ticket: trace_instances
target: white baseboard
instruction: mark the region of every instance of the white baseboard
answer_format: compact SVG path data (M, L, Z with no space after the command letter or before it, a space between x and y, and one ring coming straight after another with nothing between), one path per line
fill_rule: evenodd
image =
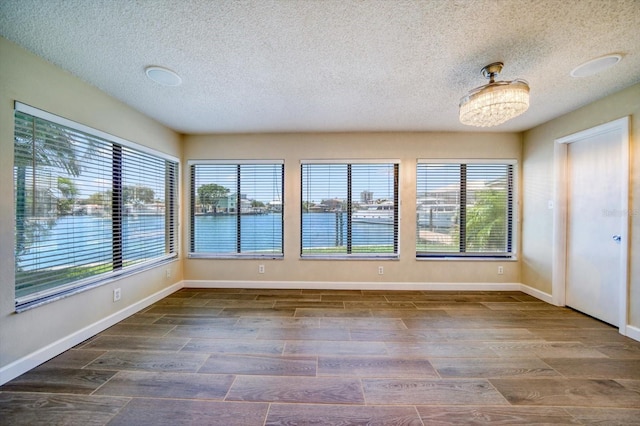
M540 300L550 304L554 304L552 295L544 292L540 290L534 288L520 283L520 290L525 293Z
M640 341L640 328L629 325L628 324L625 328L626 336L637 341Z
M184 283L178 282L133 304L128 306L121 310L56 341L1 368L0 369L0 385L1 385L36 367L46 361L56 356L130 316L182 288Z
M423 283L413 282L357 282L289 281L240 281L206 280L185 280L183 283L185 288L255 288L278 289L302 289L337 290L441 290L460 291L521 291L523 286L519 283L441 283L427 282Z

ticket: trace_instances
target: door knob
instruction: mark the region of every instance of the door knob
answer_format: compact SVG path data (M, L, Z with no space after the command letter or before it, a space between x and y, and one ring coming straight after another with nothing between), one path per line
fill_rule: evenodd
M619 235L613 235L612 237L615 242L620 243L621 241L621 236Z

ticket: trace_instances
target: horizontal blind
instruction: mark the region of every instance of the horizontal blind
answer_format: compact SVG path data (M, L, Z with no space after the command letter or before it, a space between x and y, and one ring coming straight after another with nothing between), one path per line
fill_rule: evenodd
M370 164L359 162L357 163L305 163L301 165L302 210L301 255L326 256L396 256L398 252L398 163L374 163Z
M283 185L283 165L253 164L239 165L240 171L240 198L239 202L240 208L240 252L258 254L283 254L283 246L282 205Z
M255 256L281 256L283 252L283 217L282 213L283 201L284 166L281 162L275 163L260 162L256 164L246 163L239 164L205 163L191 165L191 209L190 216L191 232L190 251L192 256L246 255Z
M348 238L347 229L347 204L349 195L348 180L348 164L302 164L302 230L301 234L302 242L301 249L303 254L318 254L339 255L348 254L347 242Z
M511 234L513 211L513 166L496 164L468 164L467 169L467 203L466 226L466 244L468 252L496 254L512 254L511 243Z
M123 266L129 266L144 262L164 255L167 247L167 240L172 235L166 232L168 215L165 195L166 185L167 164L165 160L123 146L122 153L122 207L123 215L121 247L116 248L122 251Z
M417 167L417 256L492 256L503 257L512 255L514 200L513 165L496 163L419 163Z
M16 298L19 300L29 295L42 295L71 287L73 282L102 273L111 271L112 261L111 192L112 152L110 144L69 128L18 112L15 117L15 164L14 168L16 203Z
M169 248L166 241L176 235L166 235L167 224L166 205L166 168L177 169L177 163L128 148L88 133L15 110L14 175L16 215L15 242L15 280L17 305L23 305L71 291L108 277L117 271L144 261L161 258L175 251L175 244ZM142 222L134 222L133 213L145 214ZM149 194L146 187L153 191L154 195Z
M165 252L170 254L177 253L178 249L178 192L178 163L170 160L165 160L165 198L166 218L165 222L166 244Z
M431 253L455 253L460 251L459 243L461 187L461 164L417 164L417 251Z

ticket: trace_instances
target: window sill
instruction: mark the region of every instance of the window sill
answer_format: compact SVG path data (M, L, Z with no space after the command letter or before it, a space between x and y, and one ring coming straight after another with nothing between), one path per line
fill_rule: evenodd
M463 261L486 262L515 262L519 259L515 256L507 256L503 257L493 256L419 256L415 258L418 261Z
M299 260L341 260L339 261L360 260L399 260L399 255L360 255L301 255Z
M238 259L244 259L248 260L255 259L267 259L280 260L284 258L284 254L254 254L256 253L248 254L224 254L202 253L189 253L188 256L189 259L225 259L229 260Z

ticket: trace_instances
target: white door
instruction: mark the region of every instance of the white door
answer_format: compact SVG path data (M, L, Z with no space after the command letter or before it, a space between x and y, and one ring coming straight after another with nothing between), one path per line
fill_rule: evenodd
M572 141L567 147L567 242L566 265L566 305L618 327L621 316L621 285L626 286L626 263L623 237L627 235L624 227L628 225L627 210L628 202L625 198L623 174L627 169L623 163L626 156L622 151L627 145L619 128L612 129Z

